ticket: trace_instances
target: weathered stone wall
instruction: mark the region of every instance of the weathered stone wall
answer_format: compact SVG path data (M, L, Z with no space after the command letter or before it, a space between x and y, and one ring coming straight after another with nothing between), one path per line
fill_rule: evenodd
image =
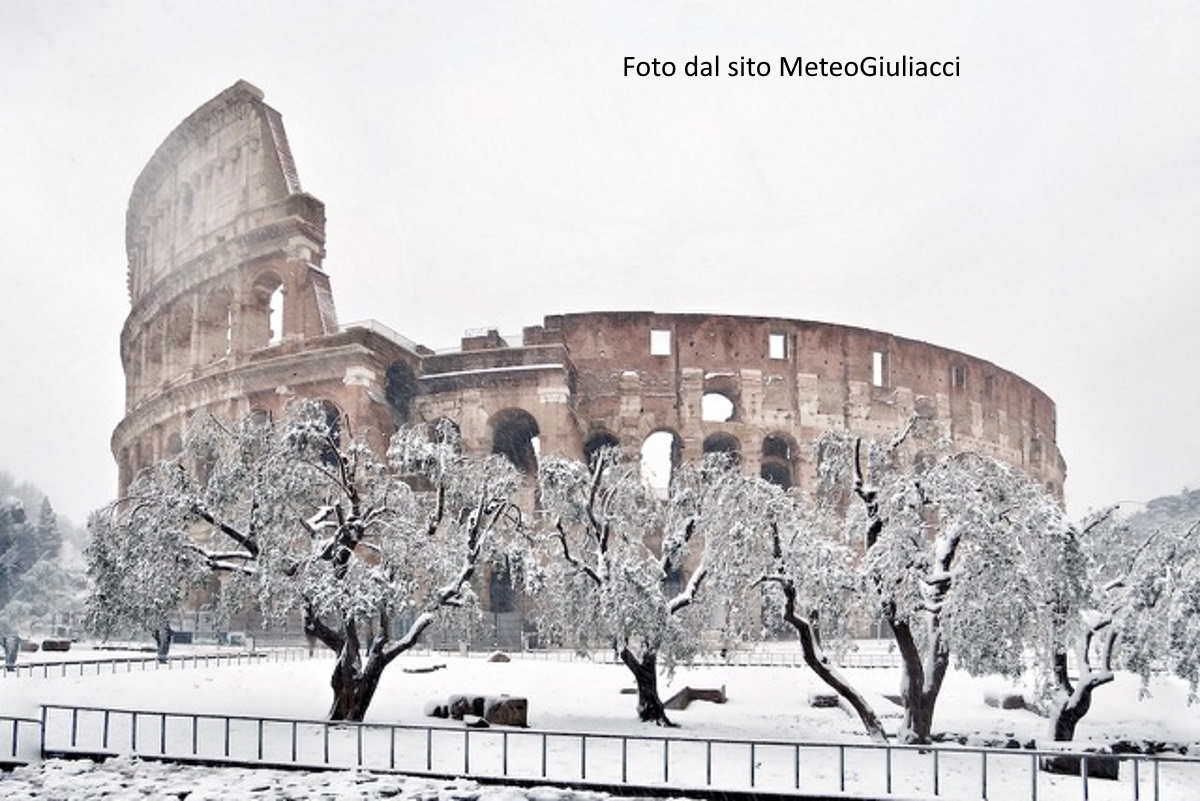
M677 437L682 460L695 460L723 441L735 443L745 470L758 475L767 461L790 473L791 483L810 484L816 470L810 446L826 431L842 427L867 436L890 436L915 415L937 420L960 448L992 455L1024 469L1061 496L1066 466L1056 446L1055 404L1032 384L989 362L953 350L876 331L825 323L785 319L637 312L611 312L548 316L543 326L526 329L524 339L537 345L496 346L424 359L417 418L428 420L446 416L460 424L467 449L485 453L494 447L496 416L511 408L526 411L538 424L540 452L582 456L589 441L604 439L636 454L648 436L663 430ZM730 419L704 420L703 397L720 394L733 405ZM652 336L658 337L662 352L652 352Z
M436 354L378 326L340 330L328 277L320 266L324 256L324 206L302 190L280 116L249 83L239 82L186 118L160 146L135 184L126 218L131 310L121 335L121 353L127 379L126 414L111 439L124 488L140 468L179 450L189 417L203 410L230 418L257 410L277 414L292 396L321 398L337 406L354 431L368 432L381 446L398 423L451 419L459 428L467 451L506 453L525 470L534 471L538 453L581 456L601 444L616 444L635 454L655 432L669 432L677 459L698 460L707 449L735 449L745 471L789 484L811 484L815 471L811 445L827 430L844 427L867 436L889 436L915 414L937 420L960 448L981 451L1021 467L1061 495L1066 467L1056 445L1055 404L1035 386L989 362L949 349L876 331L804 320L628 311L555 315L525 329L520 342L507 342L494 332L468 335L459 352ZM728 420L706 419L704 396L720 395L733 407Z

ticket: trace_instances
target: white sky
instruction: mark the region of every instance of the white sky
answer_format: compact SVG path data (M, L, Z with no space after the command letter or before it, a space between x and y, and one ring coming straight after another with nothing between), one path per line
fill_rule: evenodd
M0 1L0 299L0 468L41 486L60 512L78 521L115 494L116 472L107 444L124 402L117 338L127 310L123 218L132 183L159 143L188 113L242 77L283 114L304 187L328 205L328 269L342 322L372 317L431 347L454 345L464 329L494 326L511 333L552 313L620 308L775 315L865 326L952 347L995 362L1034 382L1056 400L1072 511L1116 500L1144 500L1200 482L1199 369L1193 330L1200 313L1200 6L1193 2L697 2L155 2ZM961 77L950 79L780 78L779 57L850 59L903 56L961 60ZM774 74L761 78L623 78L626 55L685 62L693 56L767 59Z

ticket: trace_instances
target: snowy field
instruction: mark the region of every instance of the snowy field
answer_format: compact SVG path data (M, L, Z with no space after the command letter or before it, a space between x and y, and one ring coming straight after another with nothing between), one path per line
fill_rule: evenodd
M681 728L668 732L636 722L629 671L618 665L516 658L507 663L437 654L401 657L385 674L367 722L446 725L423 716L427 703L461 693L519 695L529 699L529 731L514 730L507 740L537 742L543 732L592 732L592 765L603 748L616 749L610 735L865 744L856 718L839 709L809 707L809 693L825 689L809 671L797 668L708 666L681 670L662 685L664 699L682 687L727 689L726 705L698 702L671 715ZM322 719L329 703L329 659L311 660L51 678L0 679L0 711L8 715L39 717L41 703L145 710ZM514 790L353 772L334 774L200 768L167 768L121 759L92 770L87 763L50 762L0 778L0 797L121 797L170 796L163 777L195 798L255 796L301 798L339 797L486 798L563 797L553 790ZM1139 683L1131 676L1119 676L1115 683L1097 691L1095 706L1079 727L1079 738L1106 744L1115 740L1200 744L1200 721L1187 703L1185 685L1168 679L1153 683L1150 697L1139 700ZM1047 721L1025 710L1002 710L984 705L985 690L1008 688L1000 679L975 679L955 672L948 678L938 708L934 729L979 745L1042 739ZM760 787L791 780L767 748L751 755L717 745L714 769L704 766L702 746L695 746L693 762L676 763L674 781L705 784L704 770L715 770L717 786L744 785L748 763L756 764ZM898 688L897 669L849 669L893 730L900 718L900 709L884 697ZM977 757L943 766L942 796L978 798ZM892 768L894 790L920 797L932 794L924 770L912 754L898 754ZM990 798L1029 798L1029 774L1023 762L1007 782L1000 761L991 762ZM804 788L836 777L836 750L803 752ZM1200 777L1200 767L1164 773L1160 786L1163 798L1189 798ZM858 751L847 771L865 781L878 781L884 770L882 753ZM1041 798L1080 798L1079 780L1042 775L1039 779ZM451 723L438 753L453 752L448 763L438 762L434 770L451 773L461 756L462 729ZM1125 774L1121 783L1091 781L1091 798L1132 797L1132 786ZM578 746L564 740L550 751L550 762L578 763ZM641 759L660 771L659 749L641 745L631 748L630 765ZM268 732L266 758L287 752L287 731ZM588 780L611 778L621 757L614 749L604 771L593 766ZM488 760L482 732L473 736L472 766ZM234 737L234 751L255 759L249 743ZM112 750L121 751L128 733L113 734ZM1140 797L1152 798L1152 784L1146 783ZM81 738L97 724L81 722ZM404 671L445 665L425 674ZM192 736L179 727L172 740ZM778 747L786 766L793 758ZM512 760L525 759L514 745ZM316 730L300 736L315 742ZM687 743L671 747L686 752Z

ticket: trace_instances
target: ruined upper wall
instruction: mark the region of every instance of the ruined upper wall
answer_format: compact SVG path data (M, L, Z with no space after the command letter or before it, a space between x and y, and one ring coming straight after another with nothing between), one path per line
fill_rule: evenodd
M865 436L892 436L913 416L934 420L959 446L1005 460L1035 476L1061 497L1067 468L1057 448L1055 403L1027 380L990 362L962 352L869 329L804 320L720 315L614 311L548 316L543 325L527 328L520 347L490 346L424 358L421 405L427 417L473 415L475 422L462 429L467 445L484 451L491 446L486 422L507 409L522 408L537 422L544 451L579 455L596 438L636 451L651 434L664 431L675 435L682 459L697 460L714 441L735 442L746 469L756 473L769 458L770 438L800 445L814 442L827 430L844 428ZM705 419L704 396L721 395L732 405L728 420ZM815 465L805 455L793 457L793 480L811 484Z
M135 183L127 211L126 238L130 298L134 305L181 267L219 249L230 252L225 256L207 260L218 269L251 256L265 245L293 247L304 260L318 266L323 255L324 210L319 201L303 193L279 113L263 102L263 92L245 81L239 81L188 116L163 141ZM188 270L196 278L210 277L211 270Z

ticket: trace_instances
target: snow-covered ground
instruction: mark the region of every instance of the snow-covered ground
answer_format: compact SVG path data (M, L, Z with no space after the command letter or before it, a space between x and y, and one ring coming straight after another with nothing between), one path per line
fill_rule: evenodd
M424 724L426 703L460 693L520 695L529 699L529 721L532 732L589 732L601 735L661 735L667 732L636 722L633 696L621 692L633 683L624 667L617 665L515 658L510 662L488 662L481 658L425 654L400 658L385 674L367 722ZM47 678L0 679L0 714L38 717L41 704L87 705L150 710L321 719L330 702L328 658L304 661ZM0 795L7 797L135 797L148 787L153 795L166 793L165 776L198 798L247 794L261 786L260 797L377 797L394 792L404 797L542 798L555 792L468 788L468 784L357 774L317 774L201 768L167 769L119 759L100 768L54 762L20 770L0 781ZM680 688L727 688L727 704L696 703L671 715L681 727L669 733L679 737L865 743L857 719L838 708L814 708L808 705L809 693L824 688L808 670L785 667L708 666L683 669L662 683L664 698ZM1119 740L1200 744L1200 721L1187 703L1186 685L1166 678L1152 683L1150 696L1139 700L1139 681L1124 675L1097 692L1094 709L1079 727L1079 738L1101 743ZM1025 710L1003 710L984 705L985 690L1008 687L1003 681L951 673L939 703L934 729L981 744L1013 739L1024 742L1045 737L1046 721ZM883 696L897 691L898 670L863 668L848 671L893 729L901 711ZM1041 784L1044 798L1054 797L1055 786L1072 787L1070 797L1080 797L1078 779L1064 783L1044 777ZM897 789L925 788L898 763L894 767ZM1014 797L1028 797L1027 781L1017 788L993 787L992 797L1011 789ZM1107 790L1094 781L1093 798L1106 797ZM1191 788L1200 780L1200 765L1190 774ZM974 761L950 771L978 771ZM1173 778L1163 784L1165 799L1171 796ZM445 665L424 674L404 671ZM769 772L766 755L759 756L764 773Z

